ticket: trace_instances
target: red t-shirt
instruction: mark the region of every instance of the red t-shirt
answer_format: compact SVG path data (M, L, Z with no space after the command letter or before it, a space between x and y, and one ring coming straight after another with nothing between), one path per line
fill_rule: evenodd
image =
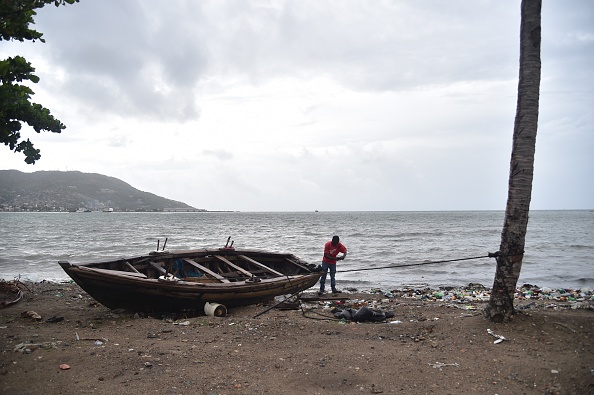
M332 241L329 241L325 243L324 250L324 256L322 260L322 261L327 263L330 264L336 264L336 259L335 259L339 252L340 253L346 253L347 251L346 247L342 244L339 242L336 246L332 245ZM326 255L327 254L333 257L334 259L327 258Z

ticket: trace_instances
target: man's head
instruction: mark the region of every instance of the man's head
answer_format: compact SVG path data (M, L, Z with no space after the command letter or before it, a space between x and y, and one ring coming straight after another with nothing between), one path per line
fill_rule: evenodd
M339 242L339 236L335 236L337 235L333 236L332 241L331 240L332 245L337 245Z

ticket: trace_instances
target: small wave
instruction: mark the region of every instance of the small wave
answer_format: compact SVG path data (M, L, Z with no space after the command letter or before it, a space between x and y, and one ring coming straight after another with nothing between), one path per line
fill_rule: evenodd
M430 286L463 282L493 282L495 259L485 259L406 267L398 266L485 255L489 245L498 245L502 212L419 213L395 212L358 212L353 214L337 213L212 213L197 217L194 213L177 213L157 217L152 213L136 213L114 216L58 216L33 213L4 215L0 236L4 243L0 251L0 277L9 278L15 273L56 278L64 275L56 261L72 259L76 262L147 253L168 238L167 249L181 249L223 246L230 234L235 241L235 247L273 250L279 249L316 264L320 261L324 242L328 239L327 220L348 216L347 224L336 228L349 251L348 258L340 263L339 270L374 268L379 269L340 274L337 280L357 284L361 287L372 287L381 284L383 289L405 285ZM530 232L520 281L548 286L592 286L592 255L594 235L594 215L583 221L575 221L575 212L531 212Z
M572 249L579 249L590 250L594 250L594 245L587 245L577 244L574 244L567 246Z

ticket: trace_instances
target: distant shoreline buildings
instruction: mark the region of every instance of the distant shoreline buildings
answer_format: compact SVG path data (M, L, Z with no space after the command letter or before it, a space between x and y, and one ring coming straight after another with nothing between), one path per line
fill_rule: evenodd
M164 207L163 212L205 212L208 210L203 209L189 208L165 208Z

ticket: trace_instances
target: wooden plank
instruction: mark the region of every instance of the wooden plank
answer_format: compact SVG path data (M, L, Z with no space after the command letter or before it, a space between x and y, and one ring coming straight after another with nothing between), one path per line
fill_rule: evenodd
M215 258L220 260L229 266L249 277L254 277L254 274L236 265L227 259L219 255L214 255Z
M139 273L140 273L137 269L128 262L126 262L128 261L124 262L125 266L129 268L132 272Z
M245 260L267 271L277 275L280 276L284 277L285 275L277 271L276 271L261 263L256 261L253 259L243 255L238 255L240 258Z
M92 270L107 274L114 274L123 275L140 278L147 278L147 276L141 273L132 272L116 270L105 269L95 268L90 268L88 269Z
M166 269L165 269L160 265L153 261L150 261L149 264L160 273L164 275L165 274L167 273Z
M291 263L309 272L311 272L311 270L305 266L300 263L293 260L288 257L285 257L285 261L286 260Z
M222 276L199 264L191 259L185 257L184 261L189 264L195 267L205 273L208 274L222 282L226 283L231 282Z

